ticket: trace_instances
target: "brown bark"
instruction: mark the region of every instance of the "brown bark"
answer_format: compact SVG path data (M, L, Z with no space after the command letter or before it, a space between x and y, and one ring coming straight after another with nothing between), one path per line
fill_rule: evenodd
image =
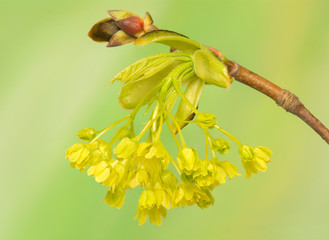
M249 86L266 95L273 99L276 103L287 111L297 116L305 122L325 140L329 145L329 130L301 103L298 97L291 93L287 90L281 88L273 83L262 77L243 67L232 61L228 61L227 66L229 70L229 74L233 77L238 81Z

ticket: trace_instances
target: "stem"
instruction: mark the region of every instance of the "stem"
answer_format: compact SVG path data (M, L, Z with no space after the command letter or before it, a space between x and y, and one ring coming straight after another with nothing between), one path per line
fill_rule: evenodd
M167 117L165 117L165 120L169 130L179 150L183 149L182 148L175 134L174 133L174 132Z
M163 119L163 114L161 113L160 117L159 115L160 121L159 127L156 134L155 141L153 142L158 142L160 139L160 137L162 130L164 120Z
M103 130L98 136L93 139L90 143L93 143L94 142L109 130L115 126L122 122L130 117L130 115L127 115L127 116L115 122L108 127Z
M243 146L243 145L239 140L229 133L217 125L214 127L223 133L236 143L239 147Z
M181 176L181 172L177 164L173 158L172 159L171 155L168 154L168 156L170 160L170 161L173 165L180 176Z
M146 125L145 125L143 130L139 133L139 135L135 137L137 143L138 142L141 140L141 139L149 129L151 126L153 122L152 120L149 120Z
M278 105L283 108L287 111L295 115L301 119L311 127L315 131L329 144L329 132L328 128L323 125L300 101L298 97L287 90L281 88L268 80L241 66L234 62L229 60L227 63L227 66L229 71L229 75L233 77L238 81L249 86L273 99Z
M209 144L208 146L209 143L208 140L208 136L207 131L208 130L204 129L205 135L206 146L205 151L205 160L208 160Z
M173 117L168 111L167 114L172 120L174 124L175 124L179 134L179 136L181 140L183 148L187 147L186 146L186 144L180 128L176 120L175 119L174 115Z
M216 158L216 154L214 150L213 149L212 145L211 138L210 134L208 132L208 142L210 146L213 157L214 158Z

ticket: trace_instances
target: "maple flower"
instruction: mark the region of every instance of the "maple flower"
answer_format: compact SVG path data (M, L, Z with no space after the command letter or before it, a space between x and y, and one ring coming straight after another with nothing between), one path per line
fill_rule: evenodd
M102 20L93 27L89 34L95 41L109 41L108 46L115 46L134 41L135 45L143 46L152 43L158 43L166 45L176 50L172 52L154 54L138 61L125 68L110 80L109 83L121 82L122 86L119 95L119 103L123 108L131 111L128 115L99 131L92 128L85 128L78 132L79 139L89 143L76 143L67 150L66 157L70 162L71 167L76 168L83 171L88 168L87 174L108 189L104 201L111 206L120 208L124 205L126 191L139 187L143 189L138 204L136 217L142 226L149 217L150 222L160 225L167 214L167 209L196 205L202 209L214 205L215 199L210 192L234 177L240 176L237 167L231 161L222 161L218 158L218 154L225 154L231 149L228 141L213 136L218 133L222 133L238 145L243 168L245 168L247 177L260 171L265 171L272 154L270 150L264 147L251 147L243 144L228 132L219 126L214 114L199 112L199 103L205 85L211 85L223 88L228 88L232 81L225 64L226 59L220 51L205 46L175 32L159 30L154 26L149 14L143 19L132 13L123 11L109 11L112 18ZM200 159L197 148L192 148L183 133L183 128L189 124L200 127L204 133L205 145L205 156ZM172 156L162 141L162 131L167 127L177 148L178 156ZM140 131L136 131L135 122L136 117L145 105L144 114L149 116ZM104 140L104 135L113 130L112 139ZM123 125L114 132L114 128L121 124Z
M266 163L271 162L270 158L272 155L272 153L268 148L259 146L253 148L247 145L244 145L239 148L239 154L242 160L242 164L246 171L246 178L250 178L251 174L255 174L259 171L263 171L264 173L267 169Z

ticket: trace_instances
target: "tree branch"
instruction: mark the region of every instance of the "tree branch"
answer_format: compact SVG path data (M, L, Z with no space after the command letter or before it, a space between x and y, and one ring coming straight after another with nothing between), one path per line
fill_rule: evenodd
M273 99L278 105L283 108L287 111L297 116L310 126L315 131L329 144L329 130L302 104L297 96L287 90L283 89L271 82L247 69L232 61L228 61L227 66L229 70L229 75L233 77L238 81L249 86Z

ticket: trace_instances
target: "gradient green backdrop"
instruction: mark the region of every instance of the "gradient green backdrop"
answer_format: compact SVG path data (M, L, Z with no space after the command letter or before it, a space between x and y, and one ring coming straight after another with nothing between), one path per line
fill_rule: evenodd
M329 126L329 82L328 78L329 58L329 2L325 0L199 0L121 1L101 0L31 1L0 0L0 112L1 180L0 239L156 239L160 240L177 239L329 239L329 149L327 144L304 123L276 106L274 102L263 95L237 82L233 83L229 90L208 86L205 90L200 105L200 110L216 114L221 125L244 142L253 145L263 145L273 149L274 155L268 171L248 179L241 177L228 182L214 191L216 202L214 206L204 210L194 207L170 210L161 227L147 223L141 227L134 219L140 190L129 192L122 210L109 207L102 202L107 189L85 174L70 168L68 160L64 159L65 150L76 141L75 132L85 127L103 128L128 113L119 107L117 100L119 85L103 86L116 73L139 58L169 49L159 45L141 47L130 45L110 49L91 41L87 36L88 29L97 21L108 16L105 10L120 9L132 11L142 15L147 11L151 13L157 26L182 33L195 40L222 50L226 56L268 78L282 87L290 90L300 97L304 103L319 119ZM190 126L183 130L193 146L199 145L202 153L204 144L201 132ZM240 160L235 151L227 155L235 164ZM172 142L169 137L165 142L174 151Z

